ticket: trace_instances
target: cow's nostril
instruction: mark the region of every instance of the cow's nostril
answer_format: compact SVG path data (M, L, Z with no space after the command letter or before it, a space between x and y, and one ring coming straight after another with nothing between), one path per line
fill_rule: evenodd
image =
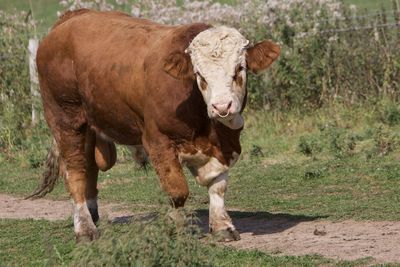
M212 108L212 112L222 118L223 118L227 117L230 113L230 109L232 105L232 101L231 100L228 104L227 102L221 104L217 103L213 104L211 104L213 109Z
M230 103L218 104L212 104L212 108L217 111L220 112L226 112L230 109L232 105L232 101L228 102Z

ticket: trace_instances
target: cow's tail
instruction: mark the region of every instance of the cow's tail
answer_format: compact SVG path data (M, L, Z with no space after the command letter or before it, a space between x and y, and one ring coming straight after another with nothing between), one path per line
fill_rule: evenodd
M90 11L89 9L79 9L77 10L71 11L67 11L62 15L60 17L57 22L53 25L52 29L56 28L56 27L73 17L79 15L86 13Z
M60 176L64 176L64 170L60 156L59 148L54 138L52 145L48 153L47 158L44 165L45 169L42 177L42 181L33 193L24 199L35 198L40 198L45 196L45 195L53 190Z

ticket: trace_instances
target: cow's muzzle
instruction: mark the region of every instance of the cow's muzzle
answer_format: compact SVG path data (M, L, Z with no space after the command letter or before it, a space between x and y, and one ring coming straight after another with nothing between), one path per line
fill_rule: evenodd
M212 116L215 118L225 118L229 116L229 115L233 113L232 106L232 101L228 101L230 102L218 103L216 103L212 104Z

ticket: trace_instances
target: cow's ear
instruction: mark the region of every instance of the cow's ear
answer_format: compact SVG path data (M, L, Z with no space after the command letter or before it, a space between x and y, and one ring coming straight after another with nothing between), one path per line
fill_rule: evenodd
M184 79L193 79L194 77L193 67L189 54L179 51L174 51L167 56L164 61L164 65L163 67L165 72L166 72L173 77L177 79L183 80Z
M251 47L247 49L247 55L246 59L247 63L247 68L256 74L265 69L272 63L276 60L280 53L280 47L272 42L270 41L262 41Z

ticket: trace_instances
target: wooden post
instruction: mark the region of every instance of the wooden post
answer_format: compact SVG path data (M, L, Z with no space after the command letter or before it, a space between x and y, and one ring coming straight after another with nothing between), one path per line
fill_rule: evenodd
M38 39L29 39L28 52L29 50L29 63L30 81L31 103L31 122L32 126L36 125L39 119L38 117L35 102L36 104L39 94L38 90L39 86L37 71L36 62L36 55L38 47L39 42Z

